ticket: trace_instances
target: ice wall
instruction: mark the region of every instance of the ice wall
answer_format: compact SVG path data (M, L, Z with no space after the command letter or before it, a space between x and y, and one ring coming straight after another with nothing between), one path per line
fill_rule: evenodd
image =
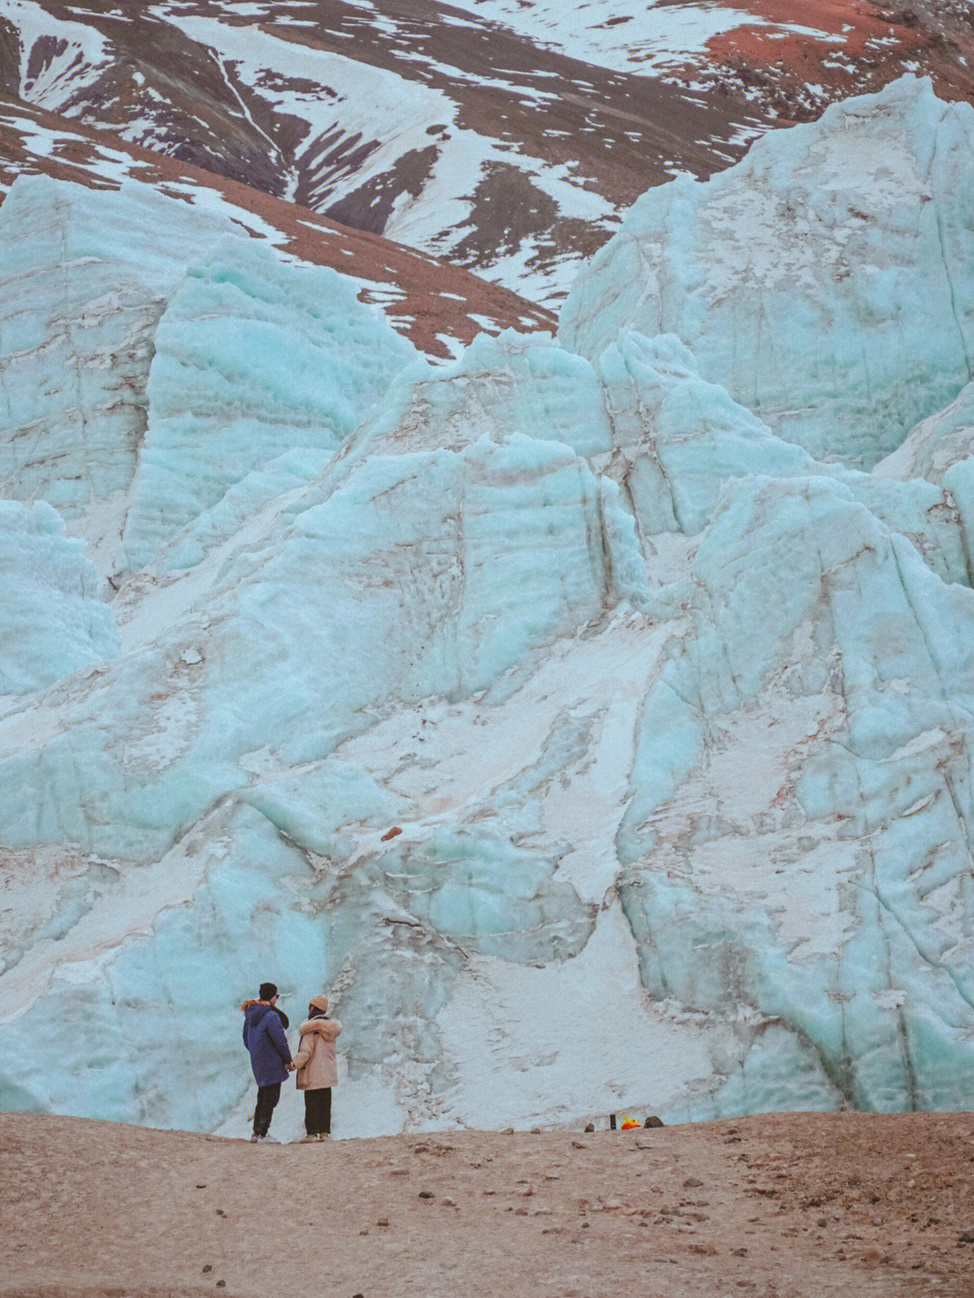
M702 373L767 422L775 432L819 457L832 456L867 468L895 448L918 420L947 404L970 378L974 350L974 273L969 252L974 206L970 153L974 108L937 101L928 82L907 76L873 95L830 106L817 124L767 134L740 163L702 183L684 177L645 194L631 209L618 232L581 273L562 311L560 334L565 346L595 360L624 327L650 335L672 331L694 350Z
M218 241L233 235L233 226L137 184L124 185L120 193L98 191L37 176L17 180L0 208L0 466L4 496L29 502L41 498L73 517L93 502L129 487L145 427L145 385L153 351L155 327L169 297L192 262Z
M0 694L30 693L84 666L114 656L118 649L118 637L110 610L98 599L94 568L84 557L82 543L65 538L63 519L51 506L41 501L29 509L13 501L0 501L0 688Z
M157 272L138 250L162 239L169 208L145 206L130 237L131 195L100 196L101 281L110 279L115 216L120 271L149 277L102 319L104 356L118 354L145 431L98 422L125 544L111 587L102 587L51 505L19 503L79 479L88 451L71 420L48 419L43 461L17 463L0 516L0 662L13 691L0 699L0 1004L0 1104L244 1135L253 1092L235 1005L265 976L279 982L293 1018L324 983L344 1023L337 1134L516 1122L558 1124L632 1105L677 1120L785 1108L970 1108L974 1099L971 767L974 682L967 390L942 410L935 362L916 396L922 423L875 473L820 459L728 393L678 336L619 329L610 309L582 354L551 338L481 337L451 366L427 364L337 277L289 263L205 223L194 255ZM25 363L40 374L44 330L68 338L76 307L45 297ZM81 200L49 183L18 185L19 201L63 207ZM834 129L795 128L831 175ZM127 370L133 318L146 330L144 358ZM935 294L943 265L918 261L911 272ZM289 1089L277 1125L298 1132L298 1097ZM823 438L840 424L841 391L819 425ZM899 88L914 114L932 115L924 95Z
M355 285L329 269L283 263L264 245L232 241L191 265L157 325L147 390L152 423L140 457L133 504L124 533L125 562L132 571L144 566L163 543L224 497L229 487L288 450L318 449L332 453L359 424L397 372L415 358L414 348L377 317L357 308Z

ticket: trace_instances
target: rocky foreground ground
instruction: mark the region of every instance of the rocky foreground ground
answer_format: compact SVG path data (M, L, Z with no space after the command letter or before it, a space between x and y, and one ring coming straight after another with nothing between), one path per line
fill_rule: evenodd
M734 1294L803 1298L974 1294L974 1115L778 1115L630 1132L441 1133L314 1144L268 1145L65 1118L0 1114L0 1158L3 1170L3 1229L0 1235L0 1295L21 1298L191 1298L204 1294L330 1298L457 1297L603 1298L629 1293L645 1298L702 1298Z

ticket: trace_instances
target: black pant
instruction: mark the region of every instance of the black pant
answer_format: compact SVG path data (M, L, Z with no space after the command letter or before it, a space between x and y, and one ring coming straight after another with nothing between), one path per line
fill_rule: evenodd
M258 1087L257 1100L254 1116L254 1134L260 1137L266 1136L271 1122L273 1111L280 1098L281 1083Z
M330 1087L310 1089L304 1090L305 1107L305 1122L307 1135L330 1134L331 1118L331 1102L332 1092Z

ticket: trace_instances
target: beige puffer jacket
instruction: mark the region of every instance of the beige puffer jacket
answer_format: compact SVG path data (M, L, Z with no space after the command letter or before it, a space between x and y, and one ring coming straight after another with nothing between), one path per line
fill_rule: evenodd
M335 1042L342 1029L341 1022L335 1019L316 1018L304 1021L300 1027L300 1040L298 1052L294 1055L294 1062L297 1067L296 1080L298 1089L320 1089L338 1085Z

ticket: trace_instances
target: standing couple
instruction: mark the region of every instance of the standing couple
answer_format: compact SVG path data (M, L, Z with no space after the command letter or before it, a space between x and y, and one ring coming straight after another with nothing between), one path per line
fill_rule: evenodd
M291 1071L296 1072L297 1087L304 1092L306 1141L329 1139L330 1134L332 1087L337 1084L335 1041L342 1029L340 1021L327 1018L328 998L323 993L309 1002L308 1019L301 1024L298 1053L292 1058L285 1031L289 1024L286 1014L278 1005L278 989L272 982L260 984L258 1000L245 1001L241 1007L244 1014L243 1041L249 1052L258 1090L251 1141L274 1140L267 1134L275 1106L279 1102L281 1086Z

